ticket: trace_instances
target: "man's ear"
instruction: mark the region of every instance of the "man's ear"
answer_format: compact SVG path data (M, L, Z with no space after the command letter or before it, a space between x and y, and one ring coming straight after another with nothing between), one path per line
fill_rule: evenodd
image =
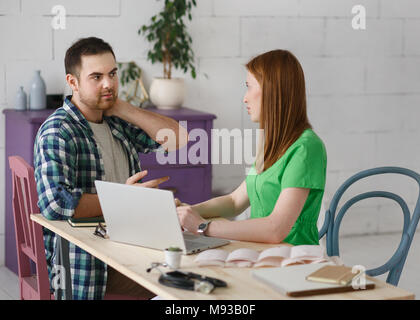
M67 74L66 76L66 80L69 86L73 92L77 92L78 90L78 86L79 86L77 77L76 76L71 74Z

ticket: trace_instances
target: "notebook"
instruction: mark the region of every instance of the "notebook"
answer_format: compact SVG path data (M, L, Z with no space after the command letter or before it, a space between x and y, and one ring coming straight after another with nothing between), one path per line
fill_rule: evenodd
M359 276L361 270L354 270L350 267L345 266L343 265L339 266L335 265L328 265L323 267L308 275L306 279L310 281L321 282L326 283L341 284L345 285L350 283L354 278Z
M98 223L102 223L103 226L106 226L105 223L103 216L98 216L100 217L86 218L70 218L67 220L69 224L73 227L94 227L98 225Z
M252 276L256 279L268 285L274 289L287 296L296 297L322 294L346 292L350 291L367 289L373 289L375 286L374 282L366 278L363 287L363 279L362 279L356 283L360 289L358 289L356 285L354 289L351 283L346 285L315 282L306 280L307 276L324 266L333 264L329 262L327 263L311 264L291 266L284 268L267 268L255 270L252 271Z

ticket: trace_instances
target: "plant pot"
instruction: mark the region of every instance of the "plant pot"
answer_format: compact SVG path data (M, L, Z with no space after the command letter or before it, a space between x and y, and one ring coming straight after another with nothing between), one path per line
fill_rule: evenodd
M177 269L180 267L182 254L182 250L176 251L165 249L165 261L168 265L169 267L173 269Z
M167 79L161 78L154 78L151 85L150 90L150 99L153 104L159 109L177 109L181 107L184 101L185 97L185 88L184 79L178 78Z

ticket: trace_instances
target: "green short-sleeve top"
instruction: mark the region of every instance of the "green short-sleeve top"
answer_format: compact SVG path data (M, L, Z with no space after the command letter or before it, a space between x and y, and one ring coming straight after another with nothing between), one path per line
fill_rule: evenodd
M288 235L283 241L293 245L314 244L319 244L318 237L317 221L321 205L326 179L326 169L327 159L325 147L321 139L311 129L307 129L301 135L287 150L282 157L269 168L258 175L255 169L255 164L250 170L246 179L247 191L251 207L251 219L265 217L271 214L282 190L288 188L306 188L310 189L309 195L299 216Z

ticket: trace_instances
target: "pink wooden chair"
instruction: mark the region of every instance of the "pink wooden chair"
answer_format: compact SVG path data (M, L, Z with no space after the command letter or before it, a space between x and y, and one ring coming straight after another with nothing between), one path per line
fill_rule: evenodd
M21 300L49 300L55 298L50 292L48 275L42 229L40 225L30 220L30 214L35 213L39 213L39 209L37 205L37 195L33 168L27 164L25 160L18 156L10 156L9 163L12 173L13 201L13 206L18 264L18 271ZM36 270L36 274L32 274L31 265L31 261L35 262Z
M37 204L38 198L36 188L36 184L34 176L34 169L24 159L19 156L11 156L9 159L9 165L12 171L13 201L13 207L17 248L19 281L21 300L54 300L54 295L50 293L50 289L43 236L42 226L34 222L30 218L30 214L41 213ZM104 300L142 300L142 298L115 294L106 294ZM31 264L30 260L34 262L36 267L36 273L32 275Z

